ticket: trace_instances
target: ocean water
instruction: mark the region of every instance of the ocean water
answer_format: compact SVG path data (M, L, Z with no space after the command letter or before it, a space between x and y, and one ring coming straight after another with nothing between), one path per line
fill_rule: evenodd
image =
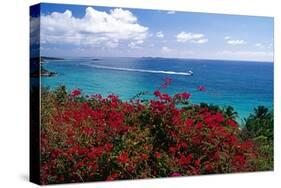
M186 91L191 93L191 103L198 103L204 102L223 106L232 105L239 114L240 118L245 118L260 104L273 109L273 63L267 62L226 61L222 60L205 60L183 59L149 58L103 58L97 59L83 58L55 60L49 60L43 65L47 70L57 72L59 75L52 77L43 77L41 82L43 86L53 89L61 85L65 85L69 91L78 88L86 95L99 94L106 96L113 93L118 95L123 100L128 100L135 96L139 92L147 91L146 99L153 97L153 91L160 88L163 81L167 77L172 79L171 85L162 92L173 94ZM205 86L206 92L200 92L196 89L201 85ZM193 71L193 76L188 76L188 71Z

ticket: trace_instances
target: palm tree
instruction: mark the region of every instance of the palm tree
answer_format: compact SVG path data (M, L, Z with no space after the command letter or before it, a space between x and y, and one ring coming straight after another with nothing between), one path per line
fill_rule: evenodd
M258 106L258 107L254 109L254 117L260 119L267 119L270 115L268 108L267 108L264 106Z
M238 114L235 110L234 112L234 108L231 106L227 106L226 109L225 107L223 111L226 116L231 119L236 119L238 116Z
M271 111L269 111L269 109L263 106L258 106L258 107L254 109L254 113L249 116L249 117L245 119L245 123L244 132L247 133L248 137L253 138L261 135L265 136L270 139L274 138L273 137L273 112Z

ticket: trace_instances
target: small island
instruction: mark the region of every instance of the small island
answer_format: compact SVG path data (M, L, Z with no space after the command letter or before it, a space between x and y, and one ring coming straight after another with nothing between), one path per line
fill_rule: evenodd
M57 75L58 73L50 71L49 71L43 67L43 64L48 60L64 60L64 58L50 57L44 56L40 56L42 57L37 58L39 57L31 58L31 64L36 64L39 60L40 64L40 70L38 70L38 69L31 73L31 77L40 77L38 76L51 77Z
M40 63L44 63L49 60L64 60L64 58L52 57L45 56L41 56L40 59Z
M47 77L51 77L57 75L57 73L56 72L52 72L47 70L41 66L41 71L34 71L36 72L31 73L31 76L34 77L38 77L39 75L42 76ZM40 74L38 73L40 72Z

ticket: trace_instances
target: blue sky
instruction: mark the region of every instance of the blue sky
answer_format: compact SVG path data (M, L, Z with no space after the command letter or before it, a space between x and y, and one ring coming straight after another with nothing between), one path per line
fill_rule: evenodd
M161 57L190 58L213 59L245 60L258 61L273 61L273 18L265 17L244 16L198 13L137 9L107 7L48 4L41 4L41 55L58 56L93 57L100 56L105 57L110 56L125 57L140 57L144 56Z

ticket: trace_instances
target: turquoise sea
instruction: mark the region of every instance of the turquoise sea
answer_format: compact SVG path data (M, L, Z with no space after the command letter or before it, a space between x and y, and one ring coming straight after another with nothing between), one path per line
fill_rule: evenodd
M106 96L113 93L118 95L123 100L129 100L138 93L144 91L148 91L147 98L153 97L153 91L160 88L163 81L167 77L172 79L172 83L164 92L171 94L187 91L192 95L191 99L192 103L206 102L223 106L228 105L232 105L239 114L241 118L247 117L253 110L255 106L262 105L273 109L273 68L274 66L272 62L257 62L237 61L186 59L156 58L144 57L146 58L100 58L96 59L90 58L66 58L63 60L47 60L43 65L47 70L57 72L59 75L52 77L43 77L41 82L43 86L52 89L64 84L68 90L80 88L85 95L89 95L98 93ZM197 88L202 85L206 88L206 92L198 92ZM193 76L184 75L188 71L193 71Z

